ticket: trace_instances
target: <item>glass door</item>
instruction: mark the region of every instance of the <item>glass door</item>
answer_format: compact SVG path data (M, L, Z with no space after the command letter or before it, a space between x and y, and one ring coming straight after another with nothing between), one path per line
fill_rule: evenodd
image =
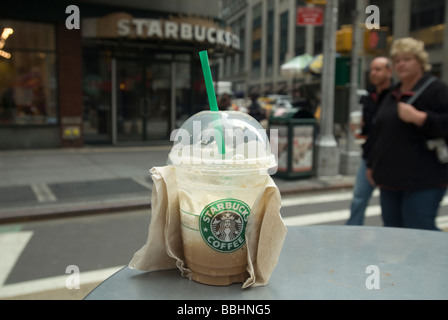
M83 102L84 106L83 121L83 135L85 144L110 144L112 141L112 133L113 129L112 122L112 90L110 52L102 52L95 48L84 48L83 53Z
M116 68L117 82L116 124L117 138L117 142L130 142L162 140L169 139L170 131L171 97L171 83L170 62L156 62L126 59L118 59Z
M145 94L143 103L145 134L147 140L164 140L169 139L170 135L171 127L170 123L172 110L171 95L172 84L171 83L171 62L167 61L148 61L145 66Z
M117 103L116 118L117 142L132 141L141 141L143 138L143 123L141 114L142 104L142 100L144 96L144 89L142 84L143 74L143 70L140 62L133 60L117 60L117 72L116 70L117 80L116 97Z

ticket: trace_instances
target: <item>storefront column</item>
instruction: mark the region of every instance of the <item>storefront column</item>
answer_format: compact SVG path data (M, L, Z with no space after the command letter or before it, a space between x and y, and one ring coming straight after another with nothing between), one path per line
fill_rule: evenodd
M177 116L176 114L177 110L176 105L176 62L172 60L171 65L171 73L170 80L171 84L170 97L170 102L171 108L169 126L170 124L170 132L173 132L176 128L176 120Z
M411 0L394 0L393 17L393 21L394 23L393 28L394 30L393 35L394 39L396 39L409 36L410 27L411 9Z
M117 87L118 89L117 82L117 75L116 58L112 58L111 61L111 116L111 136L112 144L115 145L117 144Z
M327 4L325 8L324 35L324 40L323 53L325 58L322 73L321 91L322 95L321 106L320 131L316 141L316 172L318 177L334 177L339 175L339 170L340 158L338 145L334 135L334 110L335 66L335 49L336 41L335 37L336 33L338 18L338 0L327 0Z
M82 97L82 53L81 34L80 30L75 29L69 30L65 27L65 24L58 24L56 32L58 77L59 89L58 99L59 103L59 118L61 137L61 147L82 147L83 143L82 136L82 116L83 112Z

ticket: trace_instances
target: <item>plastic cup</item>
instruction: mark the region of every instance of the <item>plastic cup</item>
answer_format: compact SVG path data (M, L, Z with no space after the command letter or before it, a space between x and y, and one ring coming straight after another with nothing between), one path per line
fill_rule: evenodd
M265 131L255 119L245 113L233 111L203 111L191 117L171 137L174 143L168 158L168 164L174 166L178 188L183 247L187 267L192 271L191 278L198 282L213 285L226 285L236 282L244 282L247 278L247 252L245 238L245 231L252 207L268 181L268 169L276 166L275 157L271 154L269 142ZM222 155L219 151L219 141L224 141L226 153ZM219 136L222 131L223 136Z
M352 130L355 135L360 135L362 130L362 111L354 111L350 113L350 122Z

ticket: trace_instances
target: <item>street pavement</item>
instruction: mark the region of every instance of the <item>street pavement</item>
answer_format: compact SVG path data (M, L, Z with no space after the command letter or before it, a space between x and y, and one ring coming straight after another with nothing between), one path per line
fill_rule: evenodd
M153 166L165 166L171 145L159 145L161 146L103 147L86 147L74 149L18 150L0 151L0 227L7 228L14 223L57 218L116 212L121 212L128 209L145 209L150 208L152 181L149 171ZM324 179L309 177L296 180L288 180L272 177L283 196L303 192L328 190L342 188L352 189L354 176L340 176ZM81 299L96 286L96 281L84 286L82 290L43 290L33 294L17 296L12 298L21 300L32 299Z
M13 228L16 222L84 215L105 214L115 211L122 212L128 209L149 209L152 183L149 171L152 167L165 165L171 145L123 147L87 147L75 149L28 150L0 151L0 228ZM320 219L322 214L328 214L328 209L320 208L318 203L323 201L319 191L346 189L345 194L337 194L337 200L350 200L350 193L353 186L354 176L340 176L320 180L314 176L295 180L285 180L274 176L273 179L290 206L302 203L324 212L314 213L299 217L291 216L285 211L285 222L292 224L301 222L296 219L308 219L312 216ZM105 270L94 270L83 274L83 278L94 279L82 286L82 290L52 289L43 289L36 292L9 297L6 299L19 300L35 299L50 300L81 299L99 284L97 272L112 274L117 270L112 268ZM65 283L66 274L55 278L42 279L42 285L50 280L58 283ZM138 215L140 210L133 210L132 214ZM315 191L317 195L309 195L310 191ZM331 207L333 213L339 207ZM18 283L16 288L21 288L22 283ZM334 205L330 200L327 207ZM21 234L30 234L26 230ZM40 285L39 280L34 281Z
M85 214L96 214L128 209L148 208L150 204L152 181L149 171L153 166L165 166L171 145L154 146L108 147L87 147L72 149L14 150L0 152L0 224L38 219L64 217ZM272 176L282 195L303 192L328 190L338 188L353 188L354 176L339 176L319 179L314 176L291 180L287 180Z

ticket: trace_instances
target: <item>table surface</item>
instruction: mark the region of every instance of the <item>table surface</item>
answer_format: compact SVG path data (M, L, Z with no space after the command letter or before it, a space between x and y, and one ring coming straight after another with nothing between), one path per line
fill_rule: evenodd
M107 279L86 296L85 300L108 299L146 299L150 300L189 299L217 300L226 299L238 300L311 299L448 299L448 234L443 232L398 228L355 226L299 226L289 228L278 264L272 274L270 281L266 286L242 289L240 283L222 287L205 285L182 277L177 269L153 272L144 272L125 267ZM368 289L366 284L379 283L379 288Z

